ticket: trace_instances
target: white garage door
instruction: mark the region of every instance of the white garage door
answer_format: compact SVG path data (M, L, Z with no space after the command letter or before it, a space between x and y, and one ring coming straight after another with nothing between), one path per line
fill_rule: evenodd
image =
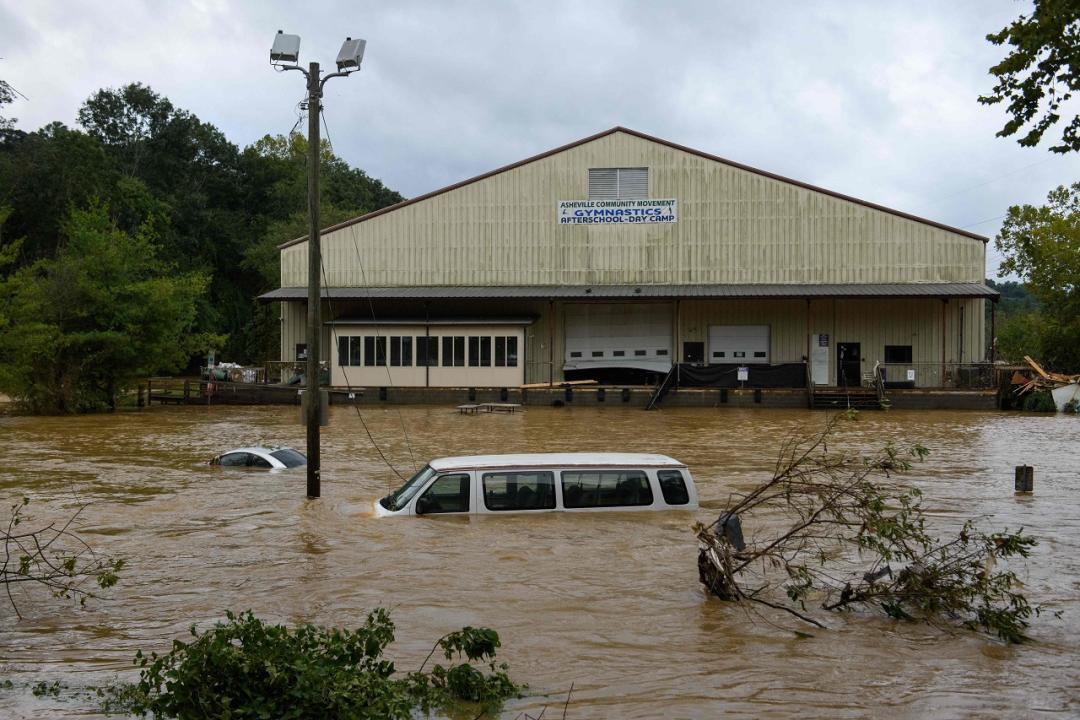
M565 370L576 370L594 368L634 368L667 372L672 365L672 306L668 304L572 304L566 306L565 339Z
M714 325L709 327L709 342L708 363L715 364L735 363L739 364L769 363L769 325Z

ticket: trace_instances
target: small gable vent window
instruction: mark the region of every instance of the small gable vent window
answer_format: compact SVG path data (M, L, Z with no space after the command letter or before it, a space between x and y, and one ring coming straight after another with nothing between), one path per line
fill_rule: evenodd
M638 168L594 168L589 170L589 200L612 199L648 199L648 168L640 167Z

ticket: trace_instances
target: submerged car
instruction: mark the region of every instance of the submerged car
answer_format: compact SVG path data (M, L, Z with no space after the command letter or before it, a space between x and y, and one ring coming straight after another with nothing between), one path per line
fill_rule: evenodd
M433 460L396 491L376 502L374 508L376 516L421 515L442 513L483 514L566 511L574 512L694 509L698 508L698 497L692 477L686 465L665 455L618 453L546 453L450 457Z
M248 467L270 469L281 469L299 467L307 464L306 456L292 448L284 447L246 447L232 450L212 459L209 464L226 467Z

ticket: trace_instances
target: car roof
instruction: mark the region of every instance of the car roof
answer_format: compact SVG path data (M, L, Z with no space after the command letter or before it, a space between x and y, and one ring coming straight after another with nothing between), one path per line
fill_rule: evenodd
M221 456L230 454L243 452L268 455L279 450L288 449L292 448L288 448L275 446L271 447L263 446L251 446L232 449L222 453Z
M521 467L638 467L662 467L685 468L685 464L665 455L656 454L601 452L578 452L574 453L546 453L457 456L434 459L428 464L438 472L457 469Z

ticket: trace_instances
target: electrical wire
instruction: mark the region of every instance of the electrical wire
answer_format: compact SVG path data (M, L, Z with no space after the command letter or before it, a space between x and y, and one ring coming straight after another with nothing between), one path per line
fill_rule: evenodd
M970 228L990 222L997 220L1004 219L1008 215L1002 215L983 220L973 223L961 226L959 227L962 229Z
M375 449L386 464L401 480L405 479L386 457L372 435L357 405L353 405L354 409ZM418 469L416 464L415 455L407 429L399 408L396 411L410 457L414 472ZM354 236L352 242L361 274L361 279L364 286L368 287L364 265ZM369 293L368 302L377 342L380 337L373 301ZM328 144L333 152L333 146L325 116L325 112L320 107L320 114L326 134ZM324 287L329 287L325 264L320 254L320 273L322 277ZM327 303L333 325L335 319L332 300L328 290L327 297ZM348 377L348 372L343 365L342 372L346 382L347 389L351 392L353 387ZM383 365L386 372L389 387L394 387L389 365ZM331 354L336 349L330 348Z
M415 456L404 420L398 408L397 413L405 441L410 454L410 459L415 473L418 469ZM358 266L361 272L361 280L364 287L369 287L363 262L354 236L352 236L352 243L357 259ZM368 299L369 309L377 340L380 336L373 301L369 293ZM329 147L333 153L333 143L331 138L325 111L323 108L320 113ZM388 387L394 387L389 365L384 365L387 376Z
M385 455L372 434L357 405L352 405L368 437L376 451L385 464L388 466L401 481L406 479L396 468ZM335 315L333 306L333 302L328 291L327 296L327 304L330 316L330 324L335 325ZM326 272L325 263L321 262L321 253L320 255L320 271L323 281L323 286L329 288ZM348 378L348 373L342 365L342 371L346 381L346 387L349 392L353 392L353 387ZM329 353L333 353L335 349L329 347Z
M335 152L333 143L330 134L325 115L325 111L321 109L320 115L322 122L326 139L331 153Z
M919 206L922 208L931 208L946 200L950 199L976 189L989 185L1002 179L1025 171L1056 159L1056 157L1050 157L997 175L984 181L965 187L948 194L939 196L928 203Z

